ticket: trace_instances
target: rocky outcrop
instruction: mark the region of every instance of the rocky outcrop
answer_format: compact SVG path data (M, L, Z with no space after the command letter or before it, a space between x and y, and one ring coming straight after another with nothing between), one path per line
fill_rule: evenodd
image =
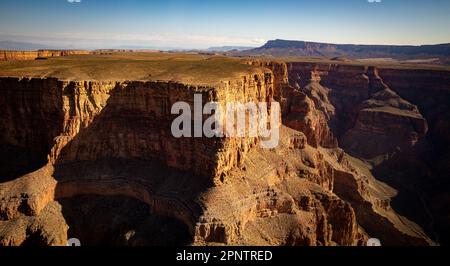
M274 100L280 103L283 114L287 112L289 98L290 98L291 89L288 82L289 78L288 75L287 66L284 62L266 61L249 61L246 63L254 66L263 67L267 68L271 70L273 74L273 86L274 90L273 95Z
M448 107L447 103L450 91L449 84L450 79L448 71L431 71L416 69L418 70L396 69L378 69L379 75L383 77L384 82L387 84L406 100L416 104L425 118L426 118L430 126L430 134L439 139L439 141L446 145L450 145L450 138L448 132L448 125L449 117L447 111Z
M417 107L402 98L385 84L378 74L378 70L374 68L369 68L368 73L370 94L370 98L360 104L358 114L354 128L350 129L342 138L342 145L346 150L363 158L369 159L381 155L392 153L398 149L403 150L415 146L420 140L424 138L428 130L427 122L419 111Z
M299 88L314 101L316 108L321 111L327 120L333 132L338 138L341 146L348 152L361 158L370 159L380 156L387 156L398 150L414 146L418 141L424 137L428 129L427 123L417 107L401 97L387 85L384 82L378 73L378 69L373 67L357 66L349 66L333 64L291 63L289 68L290 84Z
M304 93L298 90L293 90L291 94L291 98L288 111L284 118L284 123L288 126L304 133L307 137L309 144L315 147L321 146L328 148L337 148L337 141L330 129L328 125L328 122L323 112L319 111L312 100Z
M34 60L38 58L58 57L62 56L77 55L86 55L90 54L90 51L80 50L39 50L37 51L0 51L0 61L26 60Z
M390 206L390 200L395 194L392 189L377 181L370 174L369 167L345 154L338 146L337 139L342 135L332 132L334 120L341 119L341 110L355 110L355 113L345 113L355 122L361 110L371 108L380 101L392 103L393 108L411 108L411 113L418 110L394 93L367 69L350 81L367 89L365 93L356 88L349 92L344 89L345 84L338 76L328 74L341 70L281 63L253 63L271 69L235 78L216 86L199 86L163 81L128 81L124 82L102 81L65 81L52 78L36 79L0 78L1 128L0 143L27 150L35 150L39 156L45 156L45 164L31 172L10 177L0 184L0 237L3 245L23 245L31 236L42 235L40 243L61 244L61 233L71 221L65 207L67 200L86 194L107 197L122 196L135 199L148 206L153 215L174 219L185 226L194 245L363 245L368 237L379 237L385 244L396 245L408 243L412 245L425 245L433 243L419 228L397 214ZM175 116L170 113L173 102L184 101L193 105L194 94L201 94L203 102L214 101L224 104L228 102L264 102L278 100L282 103L284 125L281 129L280 145L275 149L261 149L258 138L174 138L169 129ZM47 207L62 205L61 212L55 207L54 220L57 225L42 225L31 221L46 213ZM349 107L345 101L335 102L339 93L353 95L347 101L359 103ZM344 75L353 76L353 68L344 69ZM20 228L14 236L15 225L12 221L20 221ZM341 85L335 90L330 83L334 81ZM383 234L375 225L383 225ZM60 220L61 214L66 220Z
M418 222L439 240L435 229L445 232L444 225L449 220L440 214L449 212L439 207L435 209L431 206L442 206L442 199L447 197L435 195L444 193L448 167L443 166L448 164L448 115L446 103L449 99L448 92L448 71L396 68L381 68L345 64L309 63L292 62L288 64L290 85L296 88L313 100L317 109L322 112L334 134L339 139L339 146L354 156L371 161L374 166L373 173L381 180L398 189L398 194L391 199L402 214ZM346 196L338 191L344 186L338 186L336 193L351 202L357 214L359 221L369 233L373 232L368 221L377 219L358 217L364 212L355 202L347 197L350 193ZM372 204L386 210L386 200ZM410 244L418 241L410 239ZM440 233L441 237L447 233Z
M358 225L355 214L351 206L332 193L333 189L333 170L329 161L325 159L323 154L306 144L306 139L302 133L283 127L280 146L275 150L267 150L256 147L250 151L244 162L244 172L236 169L231 173L233 179L214 189L214 193L209 193L205 200L206 210L201 219L200 236L206 232L214 232L214 237L209 236L198 239L199 244L207 242L212 239L229 244L274 245L355 245L362 244L367 236ZM298 145L291 145L299 142L304 144ZM219 224L213 220L221 221ZM213 226L206 226L205 223Z
M450 118L449 114L450 88L450 76L448 71L432 71L420 69L413 70L403 69L380 69L379 74L387 84L405 99L417 105L427 122L429 129L425 137L413 149L405 150L396 154L388 161L380 165L375 169L378 175L391 179L396 185L404 188L405 192L398 196L399 205L406 205L405 212L412 216L444 245L450 243L450 233L448 225L450 221L448 216L450 203L448 192L450 188L449 179L450 167Z
M272 78L269 73L242 77L223 84L221 88L198 87L166 82L69 82L52 79L28 79L6 78L1 81L2 100L5 104L2 119L5 134L2 134L2 142L48 154L48 165L34 173L3 184L1 190L1 217L7 221L24 215L37 216L51 201L87 193L102 195L113 195L117 194L134 197L146 203L159 215L172 216L184 222L194 233L196 214L192 213L190 205L195 206L194 199L187 196L204 187L201 183L218 184L225 182L231 169L240 168L248 150L257 143L257 139L247 138L194 138L178 139L172 136L169 127L175 116L170 114L172 104L179 101L193 103L194 94L201 94L204 102L253 102L270 101L273 96ZM91 167L89 173L77 173L74 163L82 168L91 162L98 162L110 158L121 160L138 160L157 162L160 166L149 169L150 177L121 179L115 175L123 169L113 169L108 180L103 181L105 173L95 175L98 163ZM171 186L179 185L181 180L168 179L170 170L190 173L186 179L190 188L179 200L176 196L166 194L181 188L170 189L160 181L162 176L171 181ZM13 120L17 117L23 117L22 124ZM39 182L31 191L27 186ZM161 191L156 188L162 186Z
M29 246L65 246L67 242L67 232L68 228L62 214L61 206L56 202L53 201L48 204L35 216L20 216L14 219L8 220L0 220L0 246L18 246L22 245Z
M36 150L40 148L49 154L49 162L59 164L75 161L91 161L104 158L139 159L157 159L174 168L189 171L204 176L219 177L228 170L239 165L246 152L257 141L253 139L206 139L200 138L178 139L172 137L170 126L175 116L170 114L172 104L181 101L193 103L193 96L196 92L202 95L204 103L213 101L218 102L225 106L226 102L257 102L272 98L273 90L271 76L264 75L247 77L224 84L224 88L219 90L212 88L188 86L175 83L153 82L144 83L140 82L66 82L53 79L18 79L14 78L4 79L0 82L2 93L1 101L8 104L3 105L2 127L5 133L1 135L3 142ZM138 126L128 123L135 117L139 122ZM22 118L20 122L15 118Z
M48 164L37 171L0 185L0 217L4 223L41 215L49 205L55 202L85 194L108 196L120 195L134 198L147 204L155 214L175 218L185 224L192 236L192 242L199 244L223 243L232 244L242 244L263 241L260 236L271 232L270 227L257 235L252 231L258 223L271 224L274 219L286 218L283 242L275 239L278 232L266 240L266 244L355 245L361 238L353 211L332 194L333 181L329 174L331 170L320 154L306 152L301 163L304 173L308 173L304 181L305 185L315 187L315 194L304 191L298 197L286 192L284 186L296 187L296 183L280 185L279 180L285 178L297 183L299 170L292 169L293 176L285 168L280 156L275 151L265 151L259 148L258 140L249 138L208 139L204 138L182 139L173 138L168 130L174 117L170 114L170 106L177 101L192 102L194 93L203 94L204 102L211 100L223 103L233 101L266 101L274 96L273 79L269 73L245 77L225 83L222 88L195 87L176 83L152 82L70 82L53 79L28 79L6 78L1 80L0 84L3 106L2 125L5 130L1 142L48 154ZM305 136L299 132L293 132L283 136L283 150L301 152L308 148ZM12 245L23 244L28 237L11 240L9 229L2 233L3 244ZM253 163L254 158L265 152L273 161L265 159L267 171L261 169ZM307 223L303 220L304 214L315 218ZM22 117L22 124L14 121L15 117ZM292 163L300 163L293 156ZM54 228L65 228L63 223ZM242 175L248 180L243 182Z
M294 129L302 132L306 135L309 144L315 147L320 146L330 148L337 148L337 142L328 125L329 115L321 105L323 103L317 95L310 94L308 95L301 91L299 84L290 82L292 71L291 66L283 62L276 62L254 61L249 64L270 68L274 74L275 99L280 102L283 115L283 123ZM332 105L327 105L331 107Z

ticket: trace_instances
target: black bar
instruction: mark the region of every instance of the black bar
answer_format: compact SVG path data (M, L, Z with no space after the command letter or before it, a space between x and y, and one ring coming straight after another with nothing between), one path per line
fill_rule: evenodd
M0 248L0 266L8 260L17 263L25 259L31 263L64 265L68 264L89 265L93 263L101 263L97 265L104 265L108 263L124 265L246 265L308 265L307 262L318 262L310 266L327 264L334 265L345 263L344 265L370 265L389 266L396 261L404 265L422 263L427 266L440 261L445 262L449 257L449 249L441 247L307 247L165 247L119 248L69 247L27 248L15 247L7 248ZM188 254L196 254L196 260L190 260ZM209 254L207 264L205 260L205 256L199 254ZM181 253L183 259L179 261ZM149 263L139 263L140 261Z

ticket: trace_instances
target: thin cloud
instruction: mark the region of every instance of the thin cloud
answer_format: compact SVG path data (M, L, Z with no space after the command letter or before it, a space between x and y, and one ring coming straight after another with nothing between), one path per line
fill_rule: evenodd
M67 0L67 2L72 3L81 3L81 0Z
M370 2L371 4L374 3L380 3L383 1L381 0L367 0L369 4Z

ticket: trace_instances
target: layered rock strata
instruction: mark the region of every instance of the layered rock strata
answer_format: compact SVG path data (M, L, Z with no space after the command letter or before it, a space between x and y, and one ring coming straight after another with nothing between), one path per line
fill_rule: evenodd
M371 172L379 179L389 184L397 189L396 195L392 195L391 202L398 211L419 223L436 239L448 239L445 227L449 220L443 214L448 212L444 205L448 206L448 172L449 159L448 122L449 78L449 71L441 70L415 69L380 67L340 64L292 62L285 65L288 70L289 84L296 95L305 94L325 119L327 124L343 149L354 156L370 162ZM297 127L295 120L303 120L307 112L285 113L285 119L294 120L290 127ZM362 224L370 219L358 219ZM356 213L361 213L354 204Z
M368 237L377 237L389 245L425 245L433 243L418 226L397 214L390 206L390 200L397 192L372 177L369 166L338 149L337 134L332 134L333 120L343 110L333 102L333 91L322 83L320 74L311 74L304 87L301 72L296 75L297 82L291 82L294 69L303 67L279 63L264 63L264 67L274 70L233 79L218 86L194 86L172 82L136 82L63 81L54 78L38 79L0 78L0 108L1 144L36 152L40 156L46 156L45 164L28 174L8 177L0 186L0 237L2 245L21 245L38 234L38 244L65 245L67 228L64 206L65 199L87 194L109 197L118 195L134 198L148 205L153 214L176 219L185 224L194 245L236 244L251 245L363 245ZM214 101L224 104L234 101L245 102L269 102L275 99L282 103L283 123L279 148L261 149L258 138L174 138L170 131L170 124L176 116L170 114L172 103L183 101L193 104L194 94L202 94L203 102ZM367 97L361 96L362 102L369 100L387 99L414 113L417 109L390 92L388 87L379 87L367 85ZM372 107L372 102L357 108L358 112ZM49 224L39 219L43 215L49 221L56 221ZM377 84L375 70L372 84ZM364 94L355 89L354 95ZM371 74L368 68L362 75Z
M382 80L379 74L379 70L375 67L329 64L295 63L289 63L289 70L290 84L298 88L312 99L316 108L321 111L327 120L334 134L339 140L340 146L353 155L366 159L389 155L397 150L413 146L426 135L428 128L427 122L416 105L412 104L400 96Z
M34 60L40 58L57 57L73 55L86 55L90 54L90 51L78 50L40 50L36 51L0 51L0 61L26 60Z

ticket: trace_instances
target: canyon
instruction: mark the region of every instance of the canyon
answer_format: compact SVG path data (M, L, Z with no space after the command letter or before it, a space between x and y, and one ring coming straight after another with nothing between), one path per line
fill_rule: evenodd
M126 53L113 53L106 55L70 55L43 60L0 63L0 144L2 148L0 171L0 245L66 245L67 238L76 237L85 245L279 245L346 246L365 245L368 238L379 238L384 246L448 244L449 202L449 128L450 72L446 70L363 65L322 62L303 62L249 58L241 59L201 55ZM194 94L201 94L203 102L217 102L225 106L229 102L279 102L282 110L279 147L271 149L260 148L258 137L174 138L170 132L171 124L176 115L171 114L171 106L180 100L194 106Z

